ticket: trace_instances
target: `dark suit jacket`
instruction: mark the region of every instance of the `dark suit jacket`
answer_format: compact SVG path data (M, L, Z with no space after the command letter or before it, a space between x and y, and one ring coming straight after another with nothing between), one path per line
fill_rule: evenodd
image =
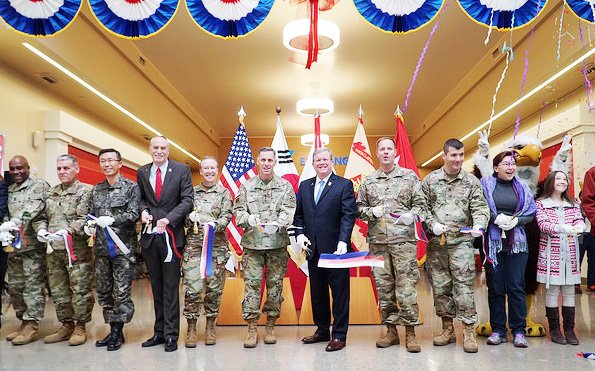
M190 168L186 165L169 159L167 171L163 183L161 197L158 202L149 180L152 163L145 165L138 169L137 174L137 179L141 194L140 211L147 210L153 217L153 227L155 227L157 220L166 217L170 222L169 226L173 231L177 247L181 247L185 245L184 222L185 217L192 211L193 205L193 189ZM142 233L141 238L141 242L144 246L148 246L151 242L154 236Z
M309 238L312 244L313 257L317 257L322 253L333 253L336 249L339 241L346 242L349 250L352 230L354 226L356 214L356 205L353 185L351 181L342 177L332 174L327 182L317 205L314 201L314 190L316 177L303 181L300 185L297 200L297 207L293 225L298 228L297 234L303 233Z

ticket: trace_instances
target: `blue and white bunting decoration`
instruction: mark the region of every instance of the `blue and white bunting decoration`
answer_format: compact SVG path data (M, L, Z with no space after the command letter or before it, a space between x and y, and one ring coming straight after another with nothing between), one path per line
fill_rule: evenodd
M419 29L433 20L439 13L444 3L444 0L353 0L358 11L366 21L383 31L389 33L405 34Z
M0 0L0 16L11 28L20 33L30 36L41 37L52 36L61 32L67 28L77 15L81 8L82 0Z
M595 23L595 2L588 0L565 0L574 14L578 17L592 24Z
M198 26L211 35L227 39L232 38L239 38L247 35L252 32L267 18L274 3L274 0L186 0L187 9L191 16Z
M129 39L146 38L154 35L161 31L173 18L178 8L179 0L89 0L91 9L95 17L102 26L110 32L118 36Z
M475 22L488 27L500 30L507 30L520 28L532 22L542 12L548 0L457 0L463 11Z

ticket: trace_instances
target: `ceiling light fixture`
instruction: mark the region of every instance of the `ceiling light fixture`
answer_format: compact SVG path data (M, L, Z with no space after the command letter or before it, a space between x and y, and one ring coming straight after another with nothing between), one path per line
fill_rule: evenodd
M330 114L334 112L334 103L331 99L323 98L305 98L297 101L296 106L296 111L300 114L306 116L312 116L318 113L321 116Z
M581 62L595 53L595 49L594 47L576 60L561 70L513 103L501 111L492 118L492 122L504 115L538 92L581 63ZM459 140L464 141L482 129L489 125L489 119L464 136ZM443 152L441 151L422 164L421 167L425 167L439 157Z
M310 28L310 20L305 18L292 21L286 25L283 30L283 43L286 48L296 52L307 52L308 48L308 40ZM318 19L318 28L319 50L320 53L332 51L338 47L340 43L340 30L336 23L326 20Z
M22 43L23 46L68 76L81 85L106 102L131 119L150 131L157 136L163 136L163 134L130 112L110 98L98 90L71 71L35 47L28 43ZM179 150L200 164L201 160L170 139L168 139L171 145Z
M315 144L314 143L315 139L315 134L311 133L309 134L305 134L300 137L301 141L301 144L304 146L310 147ZM322 145L325 146L329 144L330 140L329 135L325 134L320 134L320 137Z

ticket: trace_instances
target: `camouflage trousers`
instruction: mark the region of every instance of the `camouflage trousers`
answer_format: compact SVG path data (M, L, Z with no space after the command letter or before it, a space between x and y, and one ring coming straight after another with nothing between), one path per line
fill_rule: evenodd
M466 324L474 324L477 320L473 286L475 275L475 262L473 242L465 242L458 245L450 245L442 246L432 243L428 244L426 265L428 278L433 288L434 305L438 316L455 318Z
M417 284L420 278L416 258L416 243L405 242L392 244L370 244L370 250L372 254L384 257L384 268L373 267L373 275L378 295L379 304L382 312L382 324L411 325L416 326L421 324L419 317L419 308L417 302Z
M133 272L132 268L132 264L127 256L122 255L118 255L113 259L108 256L95 256L94 266L95 276L95 282L97 294L97 300L103 309L103 315L105 323L112 323L117 322L128 323L132 318L135 311L134 304L131 297L132 276Z
M196 320L199 316L199 308L202 303L204 309L205 317L218 317L222 295L225 283L225 265L229 256L229 252L227 246L213 246L213 255L212 259L213 267L213 275L209 276L204 279L200 279L200 265L201 261L202 245L199 247L188 244L185 251L182 264L184 295L184 307L183 314L188 319Z
M68 268L68 257L66 251L59 249L47 255L47 268L48 280L54 305L56 309L57 318L61 322L73 321L85 323L90 321L94 302L94 297L92 289L92 264L91 249L85 248L76 250L77 261L72 263L72 267Z
M242 260L243 264L245 286L244 289L244 299L242 303L242 316L244 320L258 320L260 316L261 290L262 286L263 273L266 266L265 280L267 293L266 300L262 309L262 313L273 318L278 318L280 315L281 304L283 300L282 296L283 280L287 267L288 257L288 253L285 247L283 248L268 250L256 250L245 248Z
M42 250L31 250L22 253L18 252L10 253L8 263L8 271L9 293L11 301L17 317L22 320L39 322L44 317L45 301L45 295L44 291L46 284L46 253Z

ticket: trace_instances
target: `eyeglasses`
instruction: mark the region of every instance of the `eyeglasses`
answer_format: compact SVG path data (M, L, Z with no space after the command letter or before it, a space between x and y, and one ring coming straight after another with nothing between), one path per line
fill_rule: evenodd
M114 159L108 158L110 159L102 159L98 162L102 165L106 164L107 163L112 163L119 162L122 160Z
M501 166L505 168L516 167L516 163L514 162L505 162L501 163L497 166Z

